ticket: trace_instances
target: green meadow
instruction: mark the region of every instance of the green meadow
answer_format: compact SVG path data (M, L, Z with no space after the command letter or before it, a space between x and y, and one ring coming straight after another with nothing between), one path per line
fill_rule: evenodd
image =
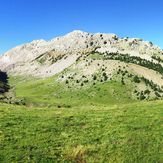
M10 84L17 98L25 100L25 106L0 103L0 162L67 162L81 163L90 162L109 162L113 163L117 162L132 163L163 163L163 101L135 101L130 98L130 87L124 86L120 83L111 81L100 85L96 84L95 86L81 89L68 88L63 84L58 84L53 77L45 80L16 77L10 77Z

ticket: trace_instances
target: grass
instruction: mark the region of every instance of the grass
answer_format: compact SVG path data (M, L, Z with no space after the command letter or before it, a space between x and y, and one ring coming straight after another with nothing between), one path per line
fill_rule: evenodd
M21 106L17 106L4 104L0 104L0 162L91 162L129 162L144 163L163 162L163 108L162 110L163 102L144 102L129 104L109 106L93 106L83 105L79 107L67 108L31 108L31 109Z
M70 89L68 89L66 84L64 83L58 83L57 81L57 77L53 77L46 79L29 79L27 80L21 77L20 78L16 77L11 77L10 80L10 84L11 86L16 85L15 88L15 92L17 97L20 98L25 98L26 102L31 105L38 106L62 106L66 107L86 105L95 105L104 104L108 105L119 104L135 101L131 99L132 95L131 94L131 90L132 88L127 85L122 85L122 83L121 82L117 82L111 81L103 83L96 83L96 85L90 87L86 87L84 86L79 89L74 89L74 86Z
M94 53L90 54L88 58L96 60L104 60L105 59L104 55L97 53Z
M91 87L82 87L82 89L68 89L64 83L59 83L56 81L57 77L54 77L42 80L38 79L18 77L10 77L10 85L15 91L17 98L25 98L27 106L11 105L0 103L0 162L75 162L82 163L89 162L108 162L113 163L118 162L128 163L132 162L139 163L154 163L152 162L163 163L163 101L139 102L131 99L131 89L129 85L123 85L118 82L111 81L103 83L96 83L96 85Z

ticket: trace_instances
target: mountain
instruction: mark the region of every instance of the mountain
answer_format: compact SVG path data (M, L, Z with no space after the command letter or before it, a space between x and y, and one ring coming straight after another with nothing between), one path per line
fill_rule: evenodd
M47 77L58 76L55 80L59 83L64 83L68 88L81 89L91 88L93 86L100 84L105 84L111 81L121 83L123 87L125 85L130 93L127 97L134 99L142 99L140 100L149 99L158 99L162 98L163 94L163 50L149 42L136 38L120 38L114 34L108 34L98 33L94 34L83 32L78 30L70 33L64 36L55 38L49 41L41 40L37 40L14 48L4 54L0 59L0 66L2 71L5 71L12 76L16 76L20 75L31 76L37 78L44 78L41 80L46 80ZM118 90L114 89L112 91L112 96L114 96Z
M76 62L77 59L84 56L84 54L88 54L94 51L102 53L109 52L109 53L116 52L123 54L128 54L132 56L137 56L144 59L151 61L152 60L152 56L157 57L161 57L163 60L163 51L159 48L150 42L140 40L142 39L119 38L114 34L102 34L98 33L96 34L92 34L80 31L73 31L65 36L56 38L50 41L40 40L33 41L27 44L19 46L5 53L0 59L0 64L2 68L1 69L12 73L27 74L33 75L41 77L45 77L54 75L59 72Z
M0 101L0 162L84 162L155 162L163 162L163 141L162 137L163 129L163 92L163 51L158 47L149 42L140 39L120 38L113 34L91 34L80 31L74 31L65 36L56 38L50 41L39 40L23 45L17 47L5 53L0 59Z

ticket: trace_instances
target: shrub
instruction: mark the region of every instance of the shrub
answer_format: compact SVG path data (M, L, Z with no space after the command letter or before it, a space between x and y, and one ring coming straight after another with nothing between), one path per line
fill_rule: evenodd
M150 94L150 92L147 88L144 92L146 94Z
M133 81L136 83L140 83L141 81L138 76L134 76Z
M146 98L143 92L141 92L140 95L140 100L144 100Z
M90 42L90 46L93 46L93 42Z
M96 80L97 78L97 76L95 74L93 77L93 80Z

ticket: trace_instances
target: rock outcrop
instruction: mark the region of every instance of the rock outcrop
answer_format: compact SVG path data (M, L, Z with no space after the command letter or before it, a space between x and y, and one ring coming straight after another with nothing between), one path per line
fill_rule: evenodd
M49 41L41 40L37 40L27 44L18 46L5 53L4 55L0 57L0 69L9 73L14 74L23 74L32 75L40 77L46 77L54 75L62 71L77 61L79 57L85 54L91 53L92 51L96 51L102 53L113 53L128 54L132 56L137 56L141 58L155 62L159 62L154 59L158 57L163 60L163 51L158 47L154 45L150 42L144 41L140 39L134 38L120 38L114 34L104 34L100 33L94 34L84 32L77 30L64 36L55 38Z

